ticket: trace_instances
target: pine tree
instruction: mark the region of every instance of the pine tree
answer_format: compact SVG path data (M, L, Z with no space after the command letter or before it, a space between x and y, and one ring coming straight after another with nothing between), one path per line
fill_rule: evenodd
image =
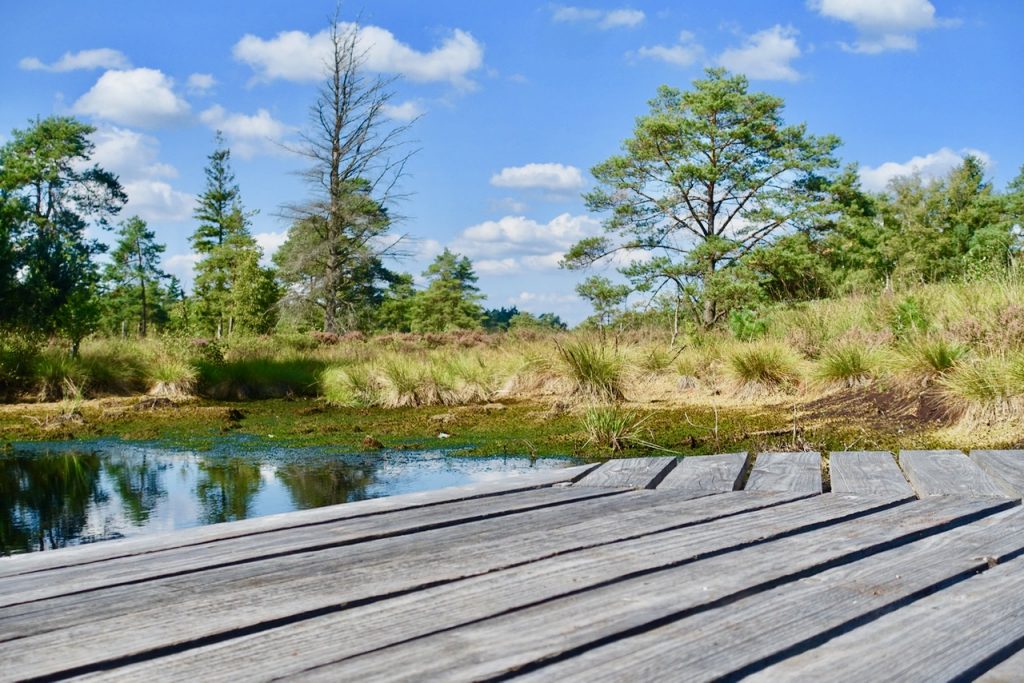
M106 298L108 327L132 319L131 329L143 337L147 336L151 323L163 324L168 319L164 307L166 293L161 283L170 277L160 268L161 256L165 250L165 246L156 242L154 233L141 218L134 216L121 224L118 233L118 241L111 255L111 261L104 270L104 279L108 294Z
M245 211L241 202L240 191L230 164L230 151L227 147L219 131L216 137L216 150L208 157L209 162L205 170L207 188L200 197L194 217L200 222L191 239L192 247L201 257L196 266L194 295L197 300L196 321L204 333L220 336L227 334L234 325L232 309L238 299L231 293L237 281L236 267L248 259L247 253L254 252L258 261L260 254L259 247L249 232L248 225L252 214Z
M485 313L479 302L483 299L475 285L477 279L469 259L445 249L423 274L429 281L428 287L416 296L413 317L413 330L419 332L440 332L459 329L480 329Z

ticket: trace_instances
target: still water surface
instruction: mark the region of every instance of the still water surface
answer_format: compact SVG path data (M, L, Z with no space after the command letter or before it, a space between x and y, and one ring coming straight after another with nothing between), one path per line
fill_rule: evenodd
M383 452L368 454L340 454L313 448L293 449L227 441L212 452L193 452L150 443L144 444L105 440L85 442L16 444L0 454L0 555L51 549L91 542L140 535L346 502L484 481L526 472L576 464L569 458L469 457L442 452Z

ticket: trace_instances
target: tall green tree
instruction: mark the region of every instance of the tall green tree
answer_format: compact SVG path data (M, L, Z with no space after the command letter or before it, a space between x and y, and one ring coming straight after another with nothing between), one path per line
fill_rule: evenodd
M412 275L405 273L395 273L389 283L378 309L376 324L377 329L390 332L411 332L413 324L416 292Z
M434 261L423 274L428 279L428 286L416 296L413 317L413 330L419 332L440 332L463 329L479 329L482 325L485 312L479 302L484 299L475 283L478 279L474 272L469 258L445 249Z
M71 340L73 353L77 353L79 342L97 325L99 308L96 302L97 267L92 257L104 250L103 245L84 236L88 225L105 226L128 200L116 176L94 164L89 165L94 146L89 137L95 129L70 117L52 117L35 121L28 129L12 131L12 139L0 149L0 237L6 241L0 249L0 276L6 280L0 287L7 300L2 302L1 321L31 330L63 334Z
M215 140L216 144L205 169L206 189L199 198L194 217L200 223L191 237L192 248L201 256L195 267L194 297L197 301L196 312L197 322L204 333L219 336L227 334L236 324L234 307L239 303L234 291L239 281L239 265L252 261L251 254L259 261L260 250L249 230L249 223L253 214L245 211L241 201L241 194L230 163L230 151L218 130ZM248 310L256 304L246 301L242 306Z
M304 176L311 193L306 201L285 207L285 213L293 222L289 239L298 245L279 261L283 279L290 284L289 298L293 304L319 310L324 332L341 332L361 318L357 312L365 307L366 277L379 269L381 260L396 251L401 238L388 238L395 217L389 211L410 153L405 152L402 138L409 125L396 125L385 115L392 96L389 81L369 76L364 68L364 51L359 45L357 24L341 22L336 15L328 31L330 49L325 66L325 77L310 113L310 124L297 151L310 162Z
M833 153L840 143L836 136L811 136L804 125L786 125L783 119L783 99L763 93L749 91L747 78L712 68L686 92L662 85L647 114L638 118L632 137L623 142L623 151L591 169L598 187L584 197L590 210L610 214L604 224L606 236L584 239L567 252L563 265L581 269L616 253L643 254L623 270L638 288L651 288L653 283L669 281L691 300L700 324L711 327L727 313L727 301L737 296L736 278L718 274L733 267L741 258L780 231L806 220L816 209L828 184L825 174L838 165Z
M156 242L155 234L140 217L133 216L121 224L117 232L118 241L111 255L111 260L104 270L108 326L120 327L122 322L131 320L131 329L143 337L147 336L152 323L163 324L168 319L164 307L167 297L163 283L171 277L161 269L161 258L166 246Z

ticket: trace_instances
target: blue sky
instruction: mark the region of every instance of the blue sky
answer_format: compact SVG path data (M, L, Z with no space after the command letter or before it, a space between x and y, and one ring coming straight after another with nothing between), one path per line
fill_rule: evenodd
M371 0L342 4L342 20L360 19L370 67L395 77L394 118L421 115L410 136L418 149L402 187L410 196L399 207L412 256L393 266L417 274L446 245L473 258L488 305L558 313L573 323L590 313L572 292L581 275L558 270L557 261L569 243L600 231L600 216L588 215L579 194L591 185L588 169L615 152L661 83L684 88L708 66L722 65L749 76L753 88L784 97L788 122L806 122L811 133L840 135L843 161L860 163L864 184L876 190L898 173L943 174L968 150L986 160L991 178L1001 188L1024 164L1024 137L1021 133L1024 3L1017 1L855 0L587 3L411 1ZM0 48L0 141L38 115L73 114L97 126L97 161L118 173L131 198L126 213L144 216L167 247L165 267L189 282L193 201L203 189L203 169L218 127L229 141L245 205L259 211L251 227L268 253L279 245L288 226L276 216L279 206L305 196L295 172L302 163L281 148L302 129L316 92L318 55L333 3L248 1L152 3L127 2L75 3L38 1L5 6L6 37Z

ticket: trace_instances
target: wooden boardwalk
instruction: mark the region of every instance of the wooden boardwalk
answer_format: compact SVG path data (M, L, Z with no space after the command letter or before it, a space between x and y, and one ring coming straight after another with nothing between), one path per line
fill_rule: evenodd
M515 477L499 482L367 501L0 560L0 680L266 680L278 678L330 681L411 680L795 680L1024 681L1024 452L919 452L833 454L828 459L829 484L823 493L822 458L816 453L727 454L683 459L657 456Z

